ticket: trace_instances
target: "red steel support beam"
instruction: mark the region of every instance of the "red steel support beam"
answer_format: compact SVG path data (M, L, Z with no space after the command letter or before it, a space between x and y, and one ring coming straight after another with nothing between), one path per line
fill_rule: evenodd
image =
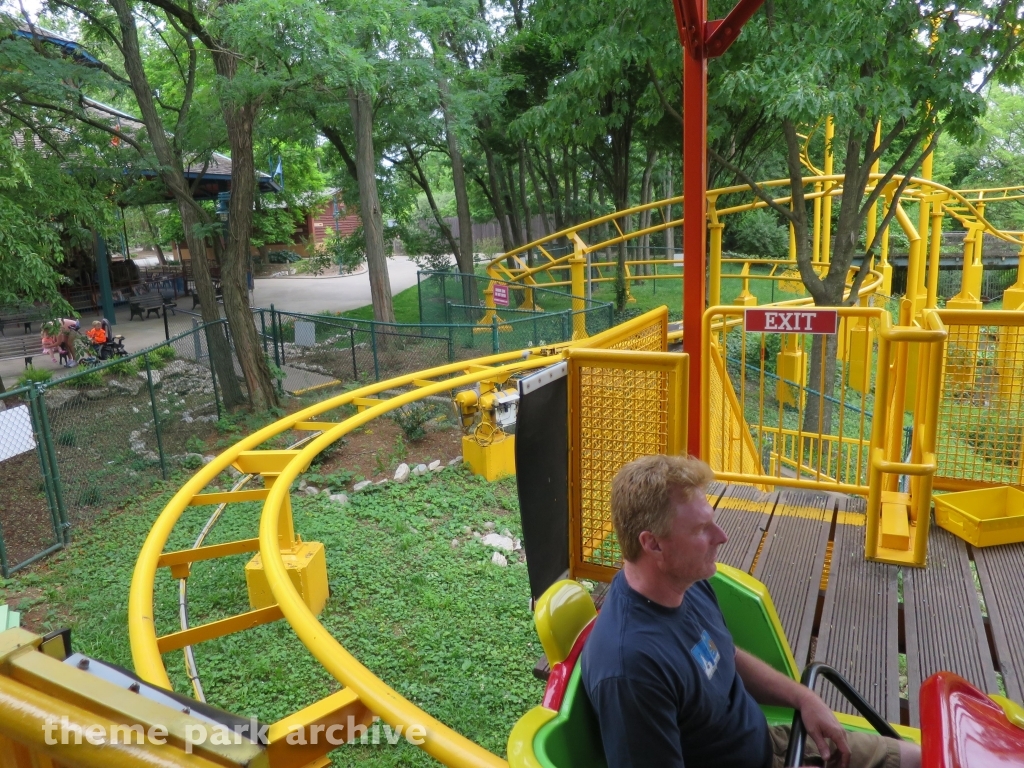
M683 313L683 349L690 356L687 449L691 455L700 456L701 411L702 317L705 308L707 153L707 58L721 55L737 38L743 26L761 6L764 0L740 0L724 20L707 22L707 0L674 0L673 4L681 41L684 47L683 68L683 191L684 195L683 252L684 280Z
M707 142L707 63L702 48L685 47L683 60L683 198L683 263L684 285L683 308L683 349L689 356L689 404L687 446L690 455L700 456L701 410L702 317L705 305ZM706 0L699 0L701 27L706 16Z

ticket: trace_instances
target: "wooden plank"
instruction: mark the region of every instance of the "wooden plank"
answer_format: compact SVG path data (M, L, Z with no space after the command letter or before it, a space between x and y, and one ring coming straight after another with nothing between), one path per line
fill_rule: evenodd
M965 542L933 524L930 529L927 568L903 568L904 608L910 724L916 728L919 724L918 693L922 682L936 672L949 669L985 692L998 693L993 663L988 644L979 602Z
M724 489L716 507L716 523L728 534L729 540L719 548L717 560L749 573L778 497L777 493L765 494L752 486L742 485L730 485Z
M1008 697L1019 702L1024 698L1024 592L1021 588L1021 577L1024 573L1024 543L1001 546L972 548L979 575L992 631L995 650Z
M863 520L856 523L856 513L864 514L866 501L859 497L843 497L839 502L840 520L836 524L829 577L819 627L814 659L834 666L888 722L900 723L898 592L898 566L868 561L864 558L865 528ZM819 692L832 709L850 714L856 714L852 706L827 683L819 686Z
M807 662L829 535L835 510L835 499L829 494L786 489L780 493L759 555L752 575L764 583L769 590L798 665L802 667Z

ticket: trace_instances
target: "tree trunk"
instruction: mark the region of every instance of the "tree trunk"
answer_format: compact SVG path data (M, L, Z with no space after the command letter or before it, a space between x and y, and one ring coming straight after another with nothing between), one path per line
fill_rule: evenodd
M253 221L253 208L257 178L253 152L253 130L258 103L236 104L224 100L222 107L232 158L232 185L228 208L227 243L222 255L221 274L224 304L236 352L253 409L259 411L279 405L278 395L265 353L262 348L250 308L247 277ZM220 61L229 60L230 74L234 74L235 57L221 53L214 58ZM217 70L224 76L227 65L218 62Z
M459 252L457 260L459 271L465 274L472 274L474 270L474 260L472 222L463 158L458 139L451 126L449 99L449 86L446 78L442 76L439 80L440 104L444 121L446 141L451 162L452 176L459 228ZM470 281L465 281L464 290L464 303L475 304L476 297Z
M221 318L208 261L205 237L200 233L201 221L195 209L185 201L179 201L178 206L186 241L190 252L192 273L200 303L200 312L204 323L219 322ZM225 407L230 411L245 403L245 398L235 373L231 349L221 326L217 326L208 335L209 354L220 386Z
M146 211L145 205L139 208L143 221L153 240L153 244L158 258L158 263L162 266L166 266L166 259L159 241L159 234L156 228L152 223Z
M362 224L365 236L367 264L369 276L374 319L380 322L394 323L395 319L387 260L383 237L383 222L376 181L376 159L373 144L372 128L373 124L372 103L368 92L350 87L348 93L356 141L356 160Z
M525 143L521 140L519 144L518 176L519 188L519 193L522 210L522 215L525 231L525 238L527 243L533 242L534 238L532 228L532 215L527 194L525 165L526 161ZM528 255L528 262L532 268L533 262L532 248Z
M665 230L666 258L671 259L675 259L675 249L674 242L675 228L669 228ZM673 175L671 161L666 172L666 198L671 199L674 195ZM673 220L672 205L667 205L663 210L666 223Z
M509 226L515 246L519 248L523 243L523 229L520 210L516 200L515 185L515 179L510 165L501 164L499 168L501 185L509 218Z
M143 66L135 20L125 0L110 0L117 16L122 38L121 49L125 66L155 155L160 165L160 176L178 203L186 238L192 257L193 276L197 293L200 297L202 318L207 323L220 320L215 291L206 260L206 246L204 238L197 233L196 226L205 222L205 213L192 197L190 188L184 176L181 158L172 148L156 108L151 88ZM244 398L234 374L232 358L226 339L219 333L210 333L210 351L221 386L224 405L230 410L244 403Z
M504 203L500 180L500 171L493 152L486 141L482 141L488 173L488 183L490 191L492 206L499 225L504 251L509 252L516 247L510 230Z

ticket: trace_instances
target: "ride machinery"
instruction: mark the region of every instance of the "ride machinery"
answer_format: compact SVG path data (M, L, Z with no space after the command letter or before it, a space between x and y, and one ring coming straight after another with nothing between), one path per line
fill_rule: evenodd
M802 296L760 306L750 287L756 281L781 287L795 281L795 261L724 257L721 233L729 216L764 205L744 186L705 190L706 59L723 53L761 2L742 0L723 21L708 21L698 0L676 0L676 13L684 49L684 196L586 222L536 241L490 263L485 322L495 335L504 332L495 293L539 314L533 291L543 283L570 287L572 340L459 361L360 387L284 417L225 450L184 484L157 518L138 557L127 604L134 673L72 651L67 632L40 637L19 628L0 633L0 766L320 766L330 749L380 718L391 728L422 727L422 749L444 764L454 766L603 766L599 728L580 683L579 657L598 610L580 580L608 583L621 563L608 510L609 481L620 465L641 455L689 451L709 462L721 482L833 491L863 498L866 558L913 568L925 566L932 488L964 489L983 472L1019 472L1020 462L963 464L959 455L989 443L948 444L958 432L947 422L978 420L977 392L993 393L985 408L1021 407L1023 311L1024 287L1019 280L1003 294L1004 311L981 311L982 244L986 234L1020 247L1024 238L995 228L985 219L985 205L1022 198L1019 188L957 192L930 181L928 166L896 197L894 178L881 199L909 240L906 296L895 306L889 299L893 276L885 237L880 263L868 265L853 305L821 314ZM485 477L516 471L537 631L550 673L542 703L524 714L509 735L506 760L464 737L385 684L332 637L316 618L328 601L327 550L295 533L289 489L322 451L369 422L416 401L450 397L466 428L465 459ZM927 768L1024 766L1024 710L1003 696L987 695L952 673L938 672L919 691L921 730L890 724L834 669L815 663L801 673L768 590L750 574L723 564L711 582L737 645L809 687L827 678L859 715L838 715L843 726L921 742ZM342 689L271 724L241 718L207 704L192 648L202 642L282 619ZM684 282L683 325L670 327L664 306L594 335L587 328L586 294L609 278L603 251L683 225L682 275L674 253L662 261L629 260L626 287L669 279ZM253 554L245 570L250 611L197 625L190 624L186 587L194 565L239 554ZM843 177L813 164L807 137L805 185L815 210L814 267L827 267L831 201L842 192ZM942 309L937 301L942 219L948 215L966 228L961 292ZM263 503L258 537L212 545L205 540L220 518L244 501ZM158 572L179 581L179 630L159 634L155 597ZM179 519L193 505L216 508L191 548L165 551ZM823 396L826 364L817 373L807 359L821 333L833 335L837 374L836 396ZM798 715L784 708L764 707L769 723L794 723L788 765L801 763L804 738ZM183 651L193 695L173 692L162 655ZM661 223L623 234L620 219L654 209L668 210ZM240 474L230 490L206 490L230 466ZM49 739L54 721L79 736L77 743ZM240 738L198 741L193 735L220 727ZM795 424L788 414L816 409L820 418ZM705 297L705 238L709 238L709 297ZM920 209L917 225L902 208L912 202ZM568 255L552 254L556 242L569 243ZM128 739L89 738L119 731ZM304 435L286 448L285 432Z

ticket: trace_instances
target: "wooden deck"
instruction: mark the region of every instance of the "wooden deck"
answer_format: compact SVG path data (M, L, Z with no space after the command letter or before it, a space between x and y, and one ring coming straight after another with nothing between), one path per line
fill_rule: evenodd
M1024 690L1024 545L975 549L935 525L931 527L927 569L903 568L864 560L864 499L840 495L788 490L766 494L749 487L715 485L709 494L719 521L731 540L719 550L719 560L750 573L768 586L798 665L817 659L835 666L889 721L918 726L917 694L922 681L941 669L954 671L989 693L1004 693L1019 701ZM842 711L852 711L823 683L826 702Z

